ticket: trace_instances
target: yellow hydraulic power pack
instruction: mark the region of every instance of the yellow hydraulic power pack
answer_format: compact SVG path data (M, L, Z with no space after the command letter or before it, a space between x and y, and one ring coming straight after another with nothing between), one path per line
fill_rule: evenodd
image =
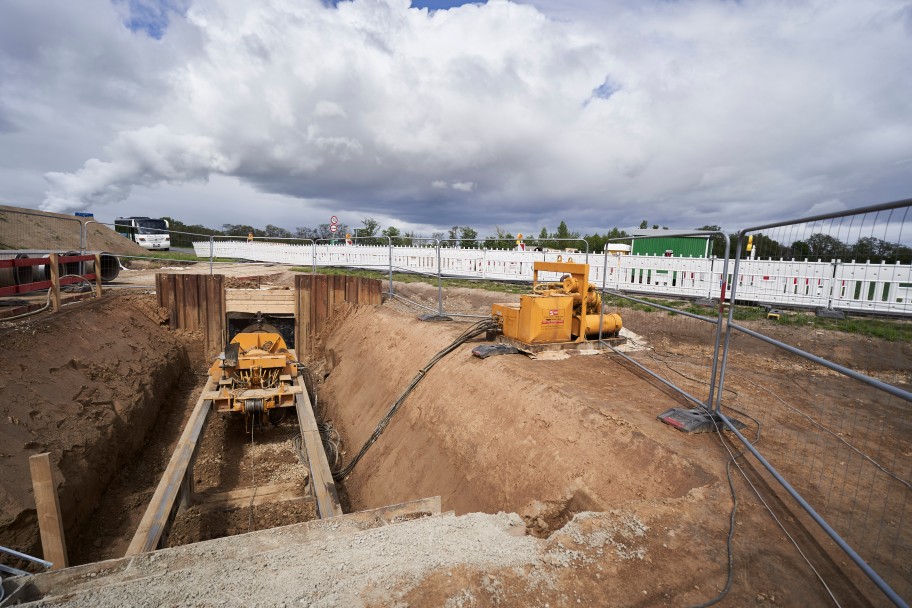
M615 313L601 313L602 301L599 291L588 282L589 264L557 261L559 262L535 262L533 266L533 293L521 296L519 304L492 304L492 316L501 325L503 336L527 344L579 343L598 337L600 328L603 337L617 337L622 327L621 316ZM539 272L555 272L563 275L559 283L539 283L538 278Z

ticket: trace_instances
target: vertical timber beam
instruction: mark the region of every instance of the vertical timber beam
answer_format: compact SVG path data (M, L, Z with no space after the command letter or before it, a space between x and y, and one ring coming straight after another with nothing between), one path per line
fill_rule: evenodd
M97 298L102 298L102 281L101 277L102 271L100 254L96 253L94 256L95 260L95 289Z
M184 304L184 282L181 276L171 275L174 281L174 288L173 297L174 305L172 309L175 313L171 319L171 329L186 329L185 316L186 312Z
M60 297L60 289L59 256L56 252L49 255L49 262L51 277L51 296L52 312L59 312L61 304Z
M225 300L224 275L211 275L209 276L201 276L201 280L205 283L207 296L207 321L205 325L206 331L206 343L209 353L218 352L224 349L226 304Z
M68 564L64 533L56 481L50 460L50 453L42 453L29 457L29 463L36 505L43 555L44 559L53 563L52 570L66 568Z

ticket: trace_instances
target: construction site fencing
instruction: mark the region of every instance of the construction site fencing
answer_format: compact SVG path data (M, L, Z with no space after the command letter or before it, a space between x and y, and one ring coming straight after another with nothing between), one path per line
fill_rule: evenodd
M0 250L38 250L76 253L82 251L82 223L81 218L52 215L5 206L0 206ZM40 223L31 219L41 217Z
M438 268L436 246L429 238L427 245L401 245L325 244L314 247L291 241L282 243L219 237L211 248L209 239L193 242L194 249L199 257L231 258L303 266L334 266L372 269L388 268L421 274L458 278L531 282L534 261L586 260L586 253L551 251L525 251L448 247L441 243ZM912 316L909 304L912 294L912 259L864 259L840 258L829 260L769 259L744 260L739 278L738 298L740 302L813 309L827 309ZM606 262L590 264L590 282L624 293L674 297L722 299L721 285L731 283L731 275L723 277L726 258L695 258L609 254Z
M821 315L787 315L773 323L744 316L744 311L731 307L727 316L715 408L727 428L738 438L731 449L748 453L742 465L758 487L768 487L777 499L798 507L794 525L832 553L845 552L849 579L868 597L880 596L896 605L905 607L912 594L912 395L905 387L912 385L912 371L902 362L909 358L908 343L901 332L904 324L869 324L869 328L885 340L875 348L863 334L820 331L831 326L852 331L851 320L841 321L838 309L888 312L907 316L912 310L907 293L910 286L904 258L908 253L910 200L845 212L748 228L738 233L731 279L731 299L741 301L744 290L760 301L773 301L784 296L798 302L829 303ZM741 259L759 244L798 249L813 246L835 261L796 266L783 263L780 276L766 275L755 260ZM881 258L879 262L843 264L836 259L861 250ZM739 433L731 421L734 417L750 427ZM852 600L833 596L836 602L846 606ZM822 584L829 582L817 573Z
M612 267L632 270L630 274L646 274L648 278L655 269L617 264L621 256L610 255L606 247L601 266L603 309L620 312L627 342L619 347L603 340L603 344L636 368L640 369L683 397L691 408L698 407L710 410L714 402L723 322L723 307L707 301L707 306L700 306L687 299L664 300L660 297L634 296L617 287L622 281L610 281ZM696 231L689 236L713 236L725 241L723 262L728 259L729 241L725 233L713 231ZM727 270L727 264L723 263L719 275L723 277ZM678 405L669 401L666 409Z

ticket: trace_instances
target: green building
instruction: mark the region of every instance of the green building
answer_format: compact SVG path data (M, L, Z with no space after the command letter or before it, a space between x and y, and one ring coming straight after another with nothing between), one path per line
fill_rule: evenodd
M701 258L710 257L712 249L709 236L675 236L674 231L662 230L640 230L633 232L631 255L649 255L671 257L694 257Z

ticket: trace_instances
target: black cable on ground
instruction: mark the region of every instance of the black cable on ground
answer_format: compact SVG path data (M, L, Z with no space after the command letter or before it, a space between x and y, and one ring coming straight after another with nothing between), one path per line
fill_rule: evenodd
M347 477L371 446L375 443L406 399L426 375L432 367L446 356L468 341L491 330L499 329L499 325L492 319L485 319L475 323L468 328L449 345L437 353L417 374L393 404L388 412L380 421L374 431L353 459L342 469L333 472L334 481L340 481Z
M730 456L726 463L726 474L732 502L732 508L730 512L730 526L726 542L727 556L727 573L725 585L718 595L704 603L693 606L692 608L707 608L716 604L723 600L731 590L734 569L733 540L738 503L737 494L731 472L731 467L735 460L745 454L747 450L743 450L737 454L733 454L725 444L721 428L715 418L711 418L720 442ZM757 425L757 430L754 444L759 442L761 429L760 422L748 415Z

